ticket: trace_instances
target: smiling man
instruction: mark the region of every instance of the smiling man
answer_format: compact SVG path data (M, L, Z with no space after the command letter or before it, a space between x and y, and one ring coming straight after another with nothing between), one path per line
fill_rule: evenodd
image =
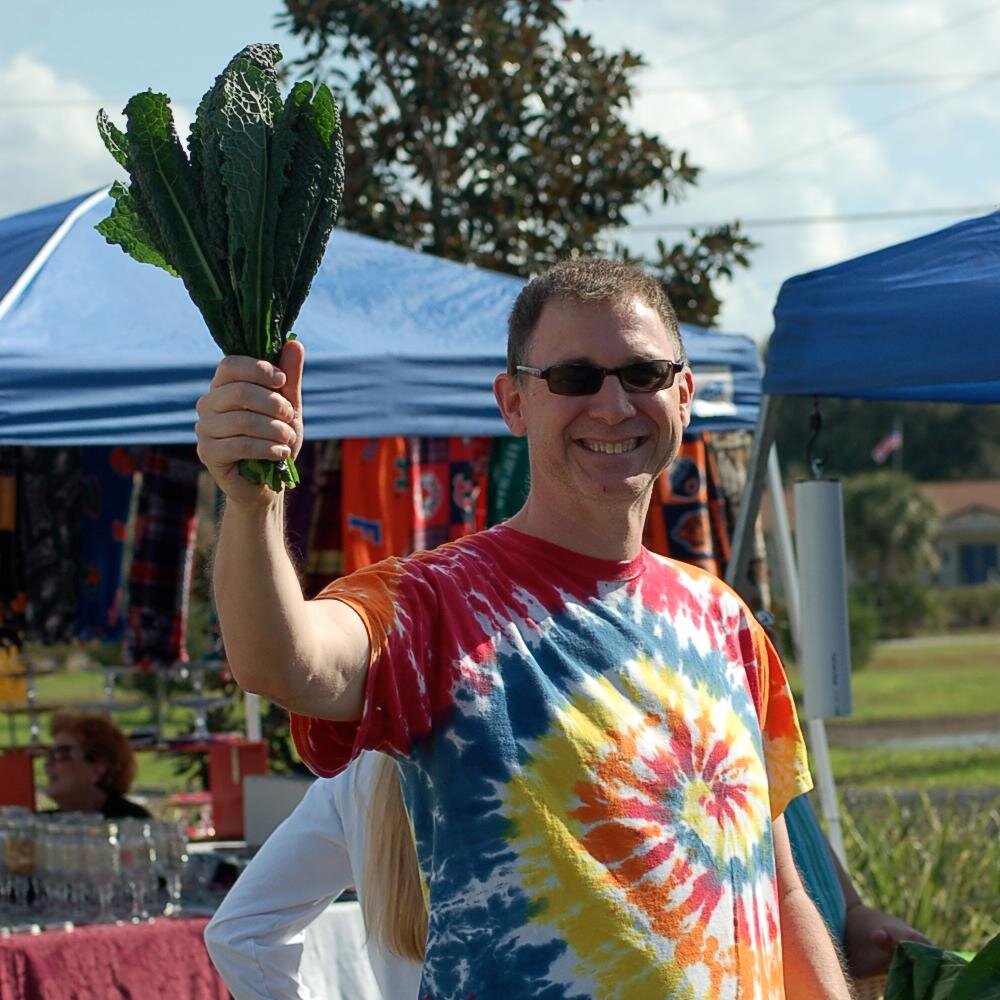
M315 601L304 601L284 547L281 497L238 478L236 461L295 453L301 443L301 345L287 344L278 369L246 358L225 358L199 408L199 453L228 497L216 562L216 596L231 669L242 685L290 708L297 749L318 774L333 774L365 747L396 757L430 904L422 998L593 998L847 997L836 955L796 876L780 814L790 798L810 786L802 741L782 667L761 628L737 596L712 576L643 550L642 529L654 480L675 455L689 417L693 385L673 311L656 281L621 263L580 258L557 266L526 285L510 313L508 370L495 379L497 401L512 433L528 437L532 487L524 508L503 525L429 552L387 561L332 583Z

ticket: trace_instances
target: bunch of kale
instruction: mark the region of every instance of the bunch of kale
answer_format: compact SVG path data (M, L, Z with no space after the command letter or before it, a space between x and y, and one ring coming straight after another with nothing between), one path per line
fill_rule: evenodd
M111 214L96 227L109 243L117 244L139 262L154 264L181 278L222 352L276 361L309 290L339 211L344 185L343 143L337 104L326 85L299 81L282 101L275 67L282 56L276 44L249 45L234 57L201 100L185 151L178 138L168 96L149 91L132 96L125 109L127 131L116 128L102 108L97 125L107 148L129 174L129 186L116 182L109 192L116 201ZM249 460L240 464L242 475L277 490L299 481L292 459L279 462Z

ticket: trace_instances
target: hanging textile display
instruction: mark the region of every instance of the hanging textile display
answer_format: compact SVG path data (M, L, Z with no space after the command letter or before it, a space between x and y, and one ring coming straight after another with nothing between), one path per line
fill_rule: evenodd
M286 491L284 499L286 544L290 555L300 573L305 569L307 552L314 508L317 500L319 467L326 442L318 441L305 441L296 459L296 465L299 475L299 481L294 490Z
M390 556L409 552L411 541L413 515L409 481L409 446L405 437L346 439L342 444L343 481L342 486L343 573L346 574Z
M124 621L124 600L122 574L128 518L132 498L138 453L133 448L119 447L89 447L82 449L81 480L81 528L79 567L80 579L75 632L79 638L112 641L121 638Z
M704 436L684 438L677 456L655 483L645 528L644 541L651 550L701 567L718 576L722 576L729 551L729 537L726 525L725 501L719 486L718 472Z
M484 437L450 438L419 438L409 438L409 479L412 492L413 531L408 551L428 549L479 530L486 526L487 506L487 481L491 439Z
M25 592L28 596L25 607L25 640L49 644L67 642L74 638L79 578L77 557L79 550L80 525L79 508L81 475L80 448L56 448L24 447L21 451L20 479L17 518L18 543L22 554Z
M124 662L148 665L168 664L189 659L185 643L189 597L197 522L198 477L202 467L189 446L144 449L140 466L142 476L136 521L134 551L129 574L128 607L123 646Z
M20 648L24 638L26 593L24 583L23 567L17 533L18 495L18 472L20 449L0 446L0 650Z
M304 550L303 588L306 597L314 596L335 577L342 575L344 562L342 519L342 448L339 439L316 443L313 496L293 501L308 509L309 519ZM295 488L288 499L298 493L300 487Z
M527 441L526 437L504 437L493 439L489 461L487 526L498 524L513 516L523 505L526 500L530 486L530 474Z

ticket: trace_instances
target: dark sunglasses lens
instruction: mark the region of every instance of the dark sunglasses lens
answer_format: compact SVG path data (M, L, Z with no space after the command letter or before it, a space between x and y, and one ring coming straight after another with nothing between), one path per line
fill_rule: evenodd
M551 367L548 372L548 384L550 391L556 394L572 396L587 395L593 394L599 391L603 379L601 370L590 365L557 365Z
M639 392L654 392L667 387L673 382L674 368L669 362L652 361L641 362L626 366L620 369L620 379L624 388L628 391Z

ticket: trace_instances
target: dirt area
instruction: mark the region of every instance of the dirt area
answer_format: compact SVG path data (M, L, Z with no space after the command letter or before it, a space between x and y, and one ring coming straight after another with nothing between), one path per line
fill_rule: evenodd
M908 739L917 739L921 737L965 736L969 734L993 733L1000 743L1000 714L981 715L943 716L927 718L856 721L848 719L840 721L829 721L826 728L828 742L831 746L846 747L868 746Z

